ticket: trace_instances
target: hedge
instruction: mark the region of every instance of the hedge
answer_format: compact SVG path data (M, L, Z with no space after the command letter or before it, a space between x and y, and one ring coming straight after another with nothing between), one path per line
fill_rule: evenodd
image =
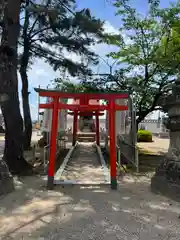
M140 142L152 142L152 133L146 130L138 130L137 137L137 141Z

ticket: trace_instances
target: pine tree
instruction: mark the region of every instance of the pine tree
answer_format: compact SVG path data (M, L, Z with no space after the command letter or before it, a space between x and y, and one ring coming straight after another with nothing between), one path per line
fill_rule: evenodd
M81 75L81 76L90 72L86 64L97 64L97 57L94 52L91 51L89 47L102 37L103 23L98 19L92 17L89 9L84 9L78 12L75 8L75 0L73 0L33 1L26 0L22 5L22 9L24 16L24 21L21 35L20 44L23 45L23 52L20 56L20 71L22 82L22 92L23 106L25 130L25 143L24 145L25 149L30 147L32 128L29 103L28 78L27 71L32 58L41 58L48 62L55 70L59 70L68 71L73 76ZM79 63L65 56L69 53L76 53L79 57L83 58L83 62Z
M0 57L1 61L0 68L0 81L1 105L2 113L4 118L5 126L5 140L4 159L8 166L10 171L17 174L28 172L32 172L32 168L25 160L23 156L23 148L22 144L23 140L23 123L22 118L20 112L18 92L17 67L17 48L20 29L19 18L21 1L19 0L15 2L12 0L3 1L2 16L2 34L0 50Z

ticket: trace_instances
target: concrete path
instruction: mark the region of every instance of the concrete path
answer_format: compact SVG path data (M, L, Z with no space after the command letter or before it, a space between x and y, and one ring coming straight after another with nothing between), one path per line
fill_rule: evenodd
M100 160L97 154L95 146L94 147L92 143L79 143L76 149L68 163L62 175L61 179L64 180L73 180L77 182L78 183L84 183L88 184L93 183L99 184L100 183L105 183L105 181L104 172L102 167L100 164Z

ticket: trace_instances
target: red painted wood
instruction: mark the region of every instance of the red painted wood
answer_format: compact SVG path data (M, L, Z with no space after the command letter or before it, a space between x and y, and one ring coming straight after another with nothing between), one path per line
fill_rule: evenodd
M59 108L67 109L73 111L77 110L78 111L103 111L107 109L107 106L105 105L100 105L102 106L98 105L79 105L67 104L59 103Z
M83 98L77 99L73 99L73 100L72 104L77 105L87 105L85 104L94 105L100 105L99 102L99 100L93 99L87 99L89 98L85 99L84 100L85 95Z
M109 104L110 108L109 115L109 127L110 143L110 166L111 166L110 170L111 178L116 179L116 141L115 124L115 105L114 100L111 100Z
M109 110L109 106L107 105L79 105L65 104L59 103L58 106L59 109L65 109L73 111L83 111L81 112L88 111L100 111ZM39 104L39 108L42 109L42 108L45 109L51 109L53 108L53 104L51 103L47 103L43 104ZM115 105L115 107L114 105L115 111L121 111L128 110L128 106ZM94 115L96 115L95 113Z
M53 102L52 120L51 134L50 145L50 156L49 161L48 176L50 177L54 177L55 162L56 152L56 140L58 124L58 105L59 101L58 97L56 97Z
M98 116L96 115L100 116L103 116L104 114L105 113L97 112L89 112L85 111L87 112L83 111L85 112L78 112L78 115L81 116ZM74 112L68 112L69 115L74 115Z
M109 106L107 105L79 105L67 104L59 103L58 106L59 109L65 109L73 111L77 110L78 111L100 111L109 110ZM44 104L39 104L39 108L49 109L53 108L53 104L51 103L46 103ZM116 111L119 111L128 110L128 106L119 105L115 105L114 107Z
M46 97L55 97L64 98L69 99L67 98L74 99L83 99L84 97L88 99L88 100L93 99L101 100L102 99L110 100L113 99L128 99L128 97L129 97L127 93L71 93L61 92L48 90L41 90L35 89L38 93L39 91L39 96Z
M109 105L77 105L67 104L59 103L59 108L63 109L67 109L73 111L77 110L78 111L100 111L109 110ZM115 107L114 105L115 110L119 111L124 110L128 110L128 106L115 105Z
M45 109L52 109L53 107L53 103L44 103L42 104L43 103L39 104L39 108L42 109L40 108Z
M128 110L128 106L122 105L118 105L114 104L114 110L117 111L123 111Z

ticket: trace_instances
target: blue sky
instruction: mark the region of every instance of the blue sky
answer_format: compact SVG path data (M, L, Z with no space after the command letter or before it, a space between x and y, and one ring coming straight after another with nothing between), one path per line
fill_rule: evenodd
M52 68L47 64L39 59L35 59L34 63L28 73L29 81L29 91L31 92L30 97L31 114L33 120L37 119L37 111L38 107L37 100L37 95L34 91L34 87L40 86L45 88L50 82L53 79L60 76L60 72L54 72ZM77 0L77 5L78 9L86 8L90 8L93 15L105 21L105 30L109 33L113 33L117 32L121 24L120 19L114 15L116 9L109 3L114 0ZM114 50L115 48L103 44L103 45L94 46L94 51L99 55L103 57L109 52ZM132 0L132 5L137 8L138 12L145 13L147 10L147 4L148 0ZM99 66L98 71L108 71L107 67L103 62ZM161 5L162 7L166 7L170 4L168 0L162 0ZM21 89L21 81L19 81L19 89ZM20 96L20 104L22 104L21 95ZM76 56L72 55L73 58L76 59ZM22 105L21 108L22 110Z

